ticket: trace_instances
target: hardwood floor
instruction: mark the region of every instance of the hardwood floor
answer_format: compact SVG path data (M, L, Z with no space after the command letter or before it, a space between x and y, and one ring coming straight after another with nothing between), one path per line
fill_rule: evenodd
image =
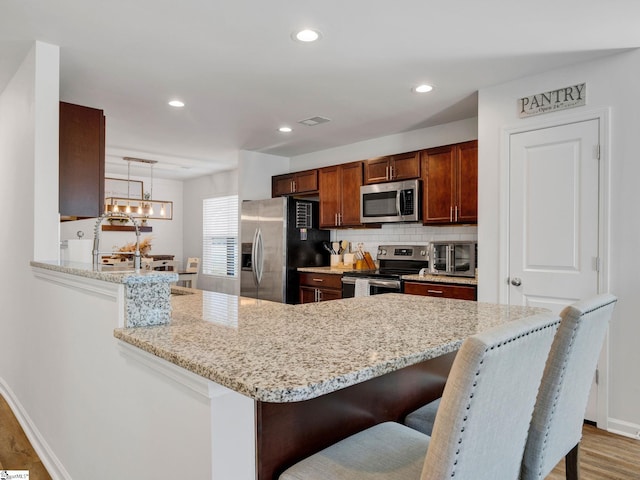
M44 466L35 452L21 427L4 398L0 396L0 470L28 470L30 480L52 480Z
M581 480L640 480L640 441L612 434L595 428L589 425L584 425L580 457ZM0 395L0 470L29 470L31 480L52 480L28 440L5 400ZM545 480L565 480L563 460Z
M609 433L586 424L583 428L583 437L581 442L579 467L581 480L640 480L640 440L636 440ZM556 467L546 480L565 480L564 460Z

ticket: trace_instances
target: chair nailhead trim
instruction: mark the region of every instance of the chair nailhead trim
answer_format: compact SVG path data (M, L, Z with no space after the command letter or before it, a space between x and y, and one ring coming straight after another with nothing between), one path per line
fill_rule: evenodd
M549 328L557 328L560 321L556 320L547 324L525 333L517 335L504 341L485 349L484 354L488 353L490 351L513 342L514 341L527 336L533 333L543 331ZM467 412L471 407L471 401L474 395L473 389L477 387L481 370L479 367L475 374L477 378L472 385L472 390L469 396L469 401L466 406ZM458 444L461 445L463 440L463 434L465 430L465 424L468 418L466 414L463 418L463 425L460 431L460 436L458 440ZM454 477L456 472L455 469L458 463L458 456L460 453L461 449L457 449L455 454L456 458L453 463L453 468L450 476ZM478 362L481 367L484 363L484 357Z

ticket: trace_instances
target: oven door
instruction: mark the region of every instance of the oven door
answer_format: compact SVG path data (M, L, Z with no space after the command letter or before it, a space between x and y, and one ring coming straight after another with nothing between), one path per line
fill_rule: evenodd
M369 282L369 295L374 295L386 293L401 293L401 284L400 280L371 277L365 277ZM362 277L342 276L342 298L351 298L355 296L356 279Z

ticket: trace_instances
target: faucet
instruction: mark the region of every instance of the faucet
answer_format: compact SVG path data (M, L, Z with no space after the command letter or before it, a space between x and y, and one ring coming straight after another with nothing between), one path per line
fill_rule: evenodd
M100 234L100 226L105 218L121 217L126 218L133 223L135 229L136 239L134 257L134 268L138 271L141 267L141 259L139 247L140 241L140 233L137 221L129 214L122 212L106 212L98 218L94 227L94 238L92 254L93 256L93 265L96 267L100 265L99 258L100 253L112 253L127 254L127 252L99 252Z

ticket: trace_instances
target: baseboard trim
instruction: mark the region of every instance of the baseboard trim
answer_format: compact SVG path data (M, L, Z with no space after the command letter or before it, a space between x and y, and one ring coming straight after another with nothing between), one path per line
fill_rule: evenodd
M0 377L0 392L7 402L28 439L53 480L73 480L46 441L12 390L3 378Z
M607 424L607 430L611 433L617 434L634 439L640 440L640 425L625 421L622 420L609 418Z

